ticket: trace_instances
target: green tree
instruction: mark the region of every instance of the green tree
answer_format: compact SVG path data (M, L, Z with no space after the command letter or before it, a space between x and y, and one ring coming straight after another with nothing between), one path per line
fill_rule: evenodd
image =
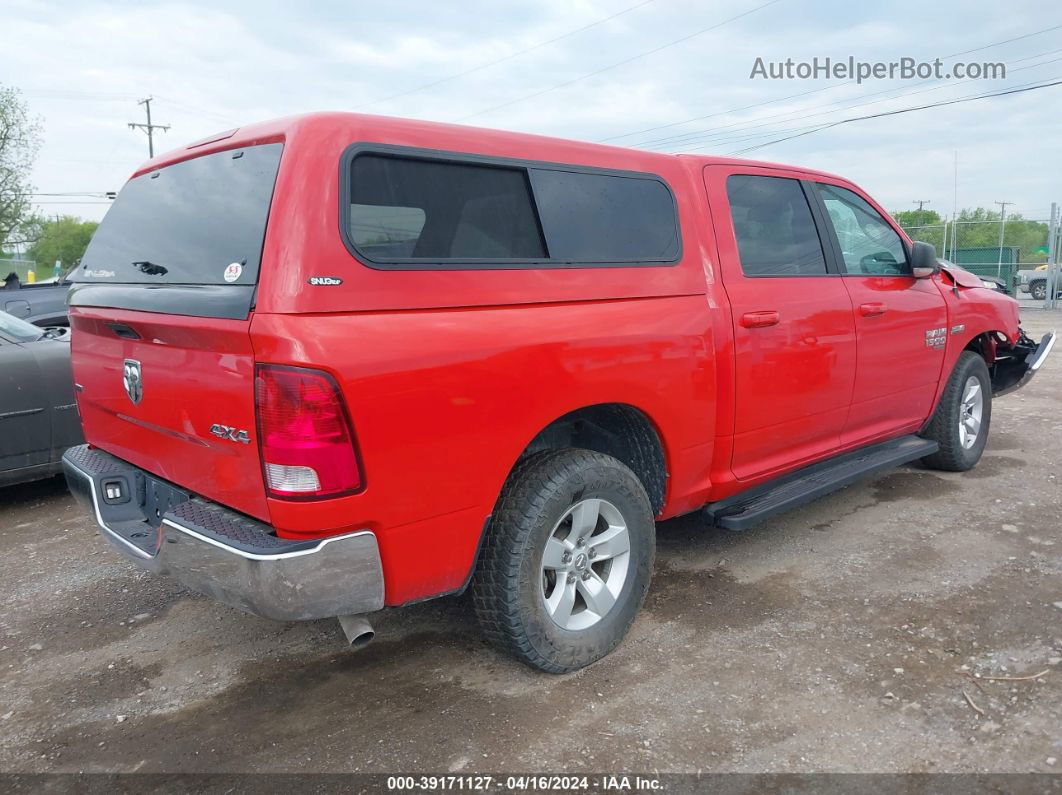
M973 210L965 209L959 213L958 238L958 248L996 248L999 244L1000 212L983 208L977 208ZM1038 221L1026 220L1019 213L1007 214L1003 246L1019 248L1022 262L1041 262L1046 260L1046 256L1035 250L1047 244L1048 224Z
M30 116L26 104L22 101L20 92L14 88L0 85L0 243L6 241L25 221L30 211L30 195L33 189L29 182L29 175L40 145L41 124L39 119Z
M936 248L938 255L943 256L944 240L944 222L937 211L926 209L920 210L914 209L893 212L892 216L897 222L913 239L931 244Z
M999 244L1000 212L979 207L960 211L958 219L957 249L988 248L997 248ZM1036 251L1047 244L1048 225L1043 222L1024 219L1020 213L1007 214L1003 246L1019 248L1021 261L1026 263L1046 261L1046 255ZM933 244L941 255L944 251L944 221L935 210L905 210L892 213L895 220L915 239ZM952 222L949 218L947 248L950 256L952 236Z
M909 210L897 211L892 213L894 219L905 229L913 227L937 225L941 225L943 222L938 212L933 210L924 209L922 210Z
M63 216L55 220L35 219L35 241L27 252L28 257L36 262L41 276L51 275L50 269L57 260L61 261L64 273L79 264L85 250L99 223L86 221L70 216Z

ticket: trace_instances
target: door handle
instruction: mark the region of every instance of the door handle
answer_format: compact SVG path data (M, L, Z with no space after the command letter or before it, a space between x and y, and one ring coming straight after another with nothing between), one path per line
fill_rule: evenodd
M743 327L750 328L761 328L773 326L778 324L780 319L778 311L757 311L745 313L741 317L740 322Z
M886 304L879 302L872 302L870 303L865 303L860 305L859 310L861 315L865 317L875 317L885 314L886 310Z

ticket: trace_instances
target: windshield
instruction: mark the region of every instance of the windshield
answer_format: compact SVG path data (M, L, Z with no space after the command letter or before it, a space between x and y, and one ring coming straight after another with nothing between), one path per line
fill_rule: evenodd
M275 143L210 154L177 163L130 180L121 191L91 241L79 267L70 275L71 281L122 284L254 285L257 279L267 217L283 145Z
M0 310L0 333L16 342L33 342L39 340L44 334L43 330L4 311Z

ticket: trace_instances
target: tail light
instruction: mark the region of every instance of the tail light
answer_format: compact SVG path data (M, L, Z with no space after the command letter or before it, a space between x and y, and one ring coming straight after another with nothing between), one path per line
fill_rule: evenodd
M342 397L335 381L326 373L306 368L266 365L258 365L256 371L256 408L259 444L265 483L270 496L284 498L319 498L339 496L360 490L364 483L355 447L353 434Z

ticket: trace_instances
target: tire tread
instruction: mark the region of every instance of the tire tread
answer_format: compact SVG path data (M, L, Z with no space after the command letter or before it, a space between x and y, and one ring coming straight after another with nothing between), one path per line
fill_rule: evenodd
M549 497L565 487L570 480L590 468L603 465L624 470L637 488L650 523L653 515L646 492L631 470L612 457L588 450L570 448L538 452L528 456L516 466L507 481L487 528L482 555L473 581L472 594L473 605L484 635L494 646L531 666L550 673L565 673L582 667L614 649L622 639L622 633L603 646L575 648L562 655L546 656L534 643L519 601L521 556L513 553L534 530L536 518L544 512Z
M923 463L930 468L945 471L967 471L975 465L981 454L971 463L966 451L962 448L957 431L959 406L961 399L961 392L968 377L982 371L984 376L983 387L987 385L984 398L985 409L982 433L987 436L990 427L991 407L990 380L986 364L981 356L971 351L967 350L962 352L943 391L938 405L922 436L938 443L939 451L922 459Z

